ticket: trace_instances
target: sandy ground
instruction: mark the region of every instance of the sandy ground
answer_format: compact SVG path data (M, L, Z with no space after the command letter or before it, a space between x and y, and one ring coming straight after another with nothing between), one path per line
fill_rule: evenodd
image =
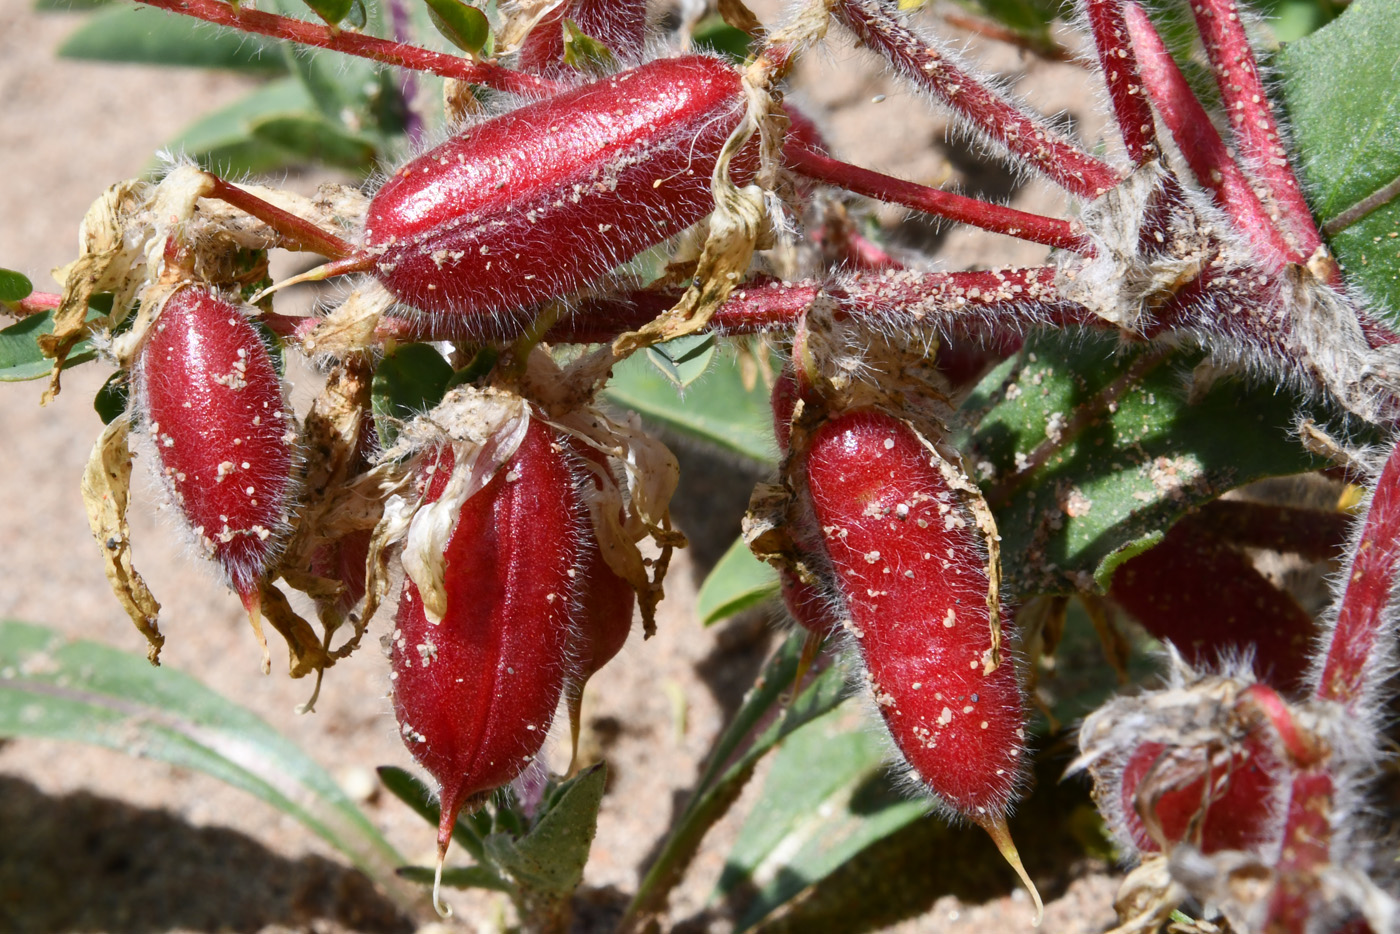
M29 739L0 744L0 930L20 932L407 932L430 919L425 897L416 914L404 915L308 831L278 811L205 775L93 748ZM687 451L679 521L697 545L675 563L657 637L645 645L636 639L605 675L588 708L589 740L613 770L580 906L588 928L606 931L681 805L710 744L775 641L766 614L754 614L706 631L692 614L697 582L732 538L754 476L742 465ZM52 286L47 270L71 259L78 220L105 184L142 172L154 150L198 114L230 101L250 86L231 75L59 61L52 51L79 20L74 15L34 15L23 0L0 0L0 264L25 271L41 289ZM383 659L372 645L330 673L316 715L295 714L310 685L259 672L259 656L236 600L207 568L195 562L146 487L132 514L137 562L164 606L167 663L257 711L336 775L401 851L422 862L431 856L432 832L395 800L372 791L374 765L413 766L394 729ZM4 564L0 616L46 623L65 633L139 652L143 645L108 592L77 494L79 476L100 423L89 402L107 373L91 365L68 376L60 399L41 410L38 383L4 385L0 417L0 551ZM858 55L831 53L802 93L835 137L872 165L927 181L955 180L998 197L1012 191L1000 175L943 146L938 121L907 118L901 92L867 73ZM999 869L990 884L966 887L938 875L944 863L931 858L914 917L888 929L904 932L1028 930L1025 899ZM1047 931L1096 931L1110 923L1114 880L1090 862L1060 862L1058 846L1022 840L1037 876L1052 896ZM691 930L723 929L723 920L701 913L745 805L713 832L673 902L672 920ZM907 242L940 246L940 259L953 266L1035 261L1040 250L912 224L900 232ZM1083 78L1071 67L1028 62L1007 51L997 64L1030 70L1025 84L1084 121ZM456 929L491 929L497 912L489 899L462 899ZM872 903L865 919L842 930L890 924L889 908ZM1014 204L1057 209L1042 191L1018 193ZM287 186L309 191L311 182L293 177Z

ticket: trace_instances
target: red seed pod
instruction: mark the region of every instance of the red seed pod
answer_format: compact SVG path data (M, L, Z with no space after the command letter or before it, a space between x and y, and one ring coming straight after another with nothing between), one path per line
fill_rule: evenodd
M135 367L136 398L173 496L201 544L223 567L233 587L249 607L255 602L259 583L277 549L290 507L294 428L284 401L280 378L262 338L238 306L205 289L190 287L175 292L161 309L137 357Z
M1209 750L1172 748L1157 742L1143 742L1128 760L1121 777L1121 803L1126 832L1140 852L1160 851L1159 838L1171 846L1188 840L1205 854L1226 850L1250 850L1267 841L1275 821L1273 815L1282 766L1264 738L1256 730L1232 748L1211 755ZM1149 831L1144 815L1156 826Z
M366 221L366 253L374 259L374 274L400 301L426 312L459 317L467 327L487 325L480 316L528 307L582 287L634 255L701 220L714 208L709 181L721 148L742 117L746 105L740 77L732 67L717 58L690 56L659 60L518 109L482 123L416 159L395 173L371 201Z
M1008 658L988 672L993 643L989 621L987 559L977 526L960 493L952 489L939 468L939 460L906 423L877 410L858 410L831 418L810 435L805 457L805 476L813 517L819 527L849 623L864 657L875 700L897 746L924 783L952 809L982 823L999 820L1014 796L1023 765L1025 712L1014 665Z
M583 693L591 678L621 651L631 631L636 595L631 585L606 563L590 516L585 508L580 519L582 525L580 569L577 574L578 596L572 650L575 672L564 694L570 719L572 756L569 772L573 773L578 764L577 758ZM593 466L580 463L577 470L581 502L591 489L600 489L610 479L610 469L604 456L595 449L581 443L571 445L580 461L589 460Z
M460 810L478 807L495 789L513 780L533 760L544 742L568 674L571 616L576 603L582 553L577 492L568 458L554 431L541 421L531 420L518 450L484 487L464 500L445 548L443 578L445 609L440 623L430 622L417 584L406 579L401 595L391 647L394 703L404 742L417 760L439 783L442 808L438 840L440 858L446 851ZM448 486L455 458L449 446L428 454L422 478L425 504L439 501Z
M1289 595L1268 581L1243 554L1211 537L1187 521L1173 526L1160 544L1125 563L1114 575L1110 594L1156 638L1171 641L1192 666L1215 664L1223 654L1253 653L1253 669L1260 679L1285 690L1300 686L1307 669L1309 652L1317 631L1313 618Z

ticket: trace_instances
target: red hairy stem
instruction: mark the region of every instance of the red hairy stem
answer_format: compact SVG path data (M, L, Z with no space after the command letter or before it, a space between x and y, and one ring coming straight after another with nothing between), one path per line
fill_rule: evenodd
M25 317L57 309L61 303L63 297L57 293L31 292L28 296L13 302L3 302L3 313L7 313L16 317Z
M1275 877L1274 888L1270 894L1266 920L1260 929L1275 934L1302 934L1315 928L1310 924L1322 899L1326 898L1320 873L1330 863L1331 819L1334 810L1332 777L1323 766L1296 774L1293 780L1278 862L1274 866Z
M808 178L840 187L864 196L902 205L919 211L993 232L1087 255L1093 250L1070 222L1025 212L903 180L833 159L802 146L789 144L784 149L784 161L788 168Z
M1280 130L1258 71L1258 67L1235 0L1193 0L1190 4L1225 107L1244 168L1261 186L1274 208L1274 221L1287 235L1302 256L1309 257L1322 245L1321 237L1296 175L1291 168Z
M1053 129L1042 117L1032 114L986 86L981 79L959 65L947 51L911 31L897 17L891 5L875 0L841 0L833 12L864 45L882 55L908 80L937 97L983 135L1006 149L1017 162L1035 169L1074 195L1091 200L1118 185L1121 176L1110 166Z
M1393 649L1381 641L1393 638L1393 621L1390 608L1397 561L1400 557L1400 444L1392 451L1376 483L1368 511L1345 578L1346 584L1315 691L1317 697L1353 706L1368 688L1367 676L1391 656ZM1373 662L1372 655L1381 656Z
M558 91L559 84L543 78L506 69L492 62L479 62L398 42L256 10L243 6L236 7L221 0L137 0L153 7L197 18L221 26L369 59L382 63L456 79L502 91L538 97Z
M1133 1L1124 5L1125 19L1139 57L1142 79L1157 110L1200 185L1211 193L1212 199L1275 267L1288 263L1304 264L1307 259L1285 240L1245 176L1233 160L1224 142L1143 10Z
M520 48L518 64L521 69L536 73L551 73L563 68L564 46L563 27L565 19L572 20L582 33L603 43L623 60L637 60L645 47L646 3L642 0L572 0L562 4L538 22Z
M1122 0L1085 0L1085 8L1094 37L1098 58L1114 114L1126 151L1133 164L1141 166L1158 157L1159 151L1155 134L1155 121L1133 51L1124 17Z
M284 248L314 252L333 260L343 259L355 253L355 247L348 242L322 229L316 225L210 173L204 173L214 186L210 196L223 201L266 223L281 235Z

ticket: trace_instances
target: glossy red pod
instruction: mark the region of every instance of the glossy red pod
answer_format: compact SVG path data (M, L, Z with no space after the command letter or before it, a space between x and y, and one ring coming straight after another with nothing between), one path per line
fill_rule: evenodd
M501 312L518 311L580 288L636 254L701 220L713 209L710 178L722 146L745 112L744 94L738 72L720 59L694 55L655 61L484 121L414 160L396 172L371 201L366 221L365 252L374 259L373 273L400 301L424 312L461 318L465 327L491 328Z
M438 781L442 805L438 850L445 854L458 813L481 805L492 791L513 780L537 755L547 734L568 675L572 615L577 604L582 552L577 492L569 461L552 428L532 419L520 448L484 487L464 501L445 548L445 613L437 624L427 618L417 584L405 580L390 644L394 703L403 741L420 764ZM454 460L450 447L426 456L421 480L427 504L438 501L447 486Z
M232 585L247 604L256 598L258 583L275 553L290 510L295 427L283 398L280 376L260 335L238 306L208 290L189 286L174 293L162 308L136 358L134 383L138 407L155 447L161 471L179 509L204 549L222 565Z
M586 507L581 509L580 521L582 525L578 599L573 652L579 688L619 653L630 635L637 596L631 585L607 564ZM611 477L605 457L595 449L576 441L571 447L578 459L576 471L581 507L590 488L599 489L607 480L582 461L586 460Z
M997 821L1013 798L1023 767L1025 713L1022 691L1011 659L987 672L992 639L989 626L987 557L980 533L959 492L950 489L933 454L906 423L882 412L866 409L837 415L816 428L809 437L803 463L810 504L849 624L864 659L874 700L898 748L923 783L952 809L986 825Z

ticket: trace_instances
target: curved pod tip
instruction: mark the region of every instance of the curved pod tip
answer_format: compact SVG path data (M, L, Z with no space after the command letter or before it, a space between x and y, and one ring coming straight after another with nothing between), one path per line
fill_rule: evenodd
M974 817L973 820L986 831L1003 857L1019 878L1033 901L1034 909L1033 923L1037 928L1041 925L1044 915L1044 905L1037 888L1025 869L1018 851L1011 836L1004 815L995 817Z

